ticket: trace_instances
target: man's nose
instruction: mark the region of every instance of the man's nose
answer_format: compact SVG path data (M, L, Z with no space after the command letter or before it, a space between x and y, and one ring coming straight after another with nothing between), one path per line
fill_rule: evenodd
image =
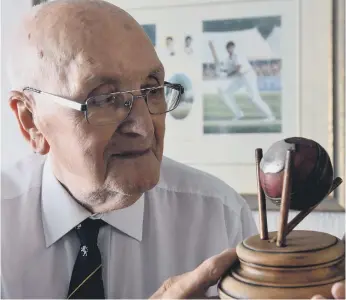
M144 96L134 96L134 98L131 111L127 118L126 118L121 126L120 131L125 134L132 134L139 135L143 137L151 137L154 133L154 127L152 117L148 109L146 101Z

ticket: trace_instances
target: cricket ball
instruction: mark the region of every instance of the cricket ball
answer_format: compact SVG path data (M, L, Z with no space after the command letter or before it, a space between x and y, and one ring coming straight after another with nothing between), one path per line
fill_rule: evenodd
M314 141L309 139L298 137L292 137L277 142L272 145L264 155L260 163L260 168L259 177L261 186L267 199L271 200L275 205L280 205L281 201L283 187L286 156L288 150L293 150L291 175L292 176L290 209L297 210L303 210L313 206L326 197L333 183L333 170L330 158L327 152L321 145Z

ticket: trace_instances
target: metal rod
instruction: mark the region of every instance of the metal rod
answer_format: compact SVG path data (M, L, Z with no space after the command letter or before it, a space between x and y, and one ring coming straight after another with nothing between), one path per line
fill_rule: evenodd
M266 201L264 192L260 182L260 163L263 157L263 152L261 148L257 148L255 151L256 168L257 180L257 184L258 204L259 210L260 232L260 238L263 240L268 240L268 233L267 220L266 205Z
M286 154L285 168L284 173L283 185L280 210L280 218L276 244L278 247L282 247L286 245L286 231L288 218L288 214L290 206L291 194L292 173L293 157L293 150L288 150Z
M339 177L338 177L336 178L335 178L331 187L330 191L329 191L327 196L323 198L323 199L313 206L307 209L300 212L288 223L286 232L286 236L309 214L330 194L344 181ZM274 242L276 241L276 237L274 237L274 238L270 240L270 242Z

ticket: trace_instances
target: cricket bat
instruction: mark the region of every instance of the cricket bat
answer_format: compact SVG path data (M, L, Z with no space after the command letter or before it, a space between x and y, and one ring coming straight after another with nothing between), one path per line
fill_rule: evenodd
M216 65L216 66L220 66L220 62L216 53L216 51L212 41L209 41L208 44L212 54L214 61Z

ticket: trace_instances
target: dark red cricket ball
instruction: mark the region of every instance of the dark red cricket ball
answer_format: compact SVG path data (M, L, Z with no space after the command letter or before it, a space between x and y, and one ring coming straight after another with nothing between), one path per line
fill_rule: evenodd
M264 155L260 163L260 182L266 198L270 200L277 205L280 205L283 185L285 163L287 150L294 149L293 158L292 177L291 200L290 208L294 210L302 210L311 207L321 200L326 197L332 185L333 179L333 170L329 155L323 147L313 140L299 137L292 137L277 142L272 145Z

